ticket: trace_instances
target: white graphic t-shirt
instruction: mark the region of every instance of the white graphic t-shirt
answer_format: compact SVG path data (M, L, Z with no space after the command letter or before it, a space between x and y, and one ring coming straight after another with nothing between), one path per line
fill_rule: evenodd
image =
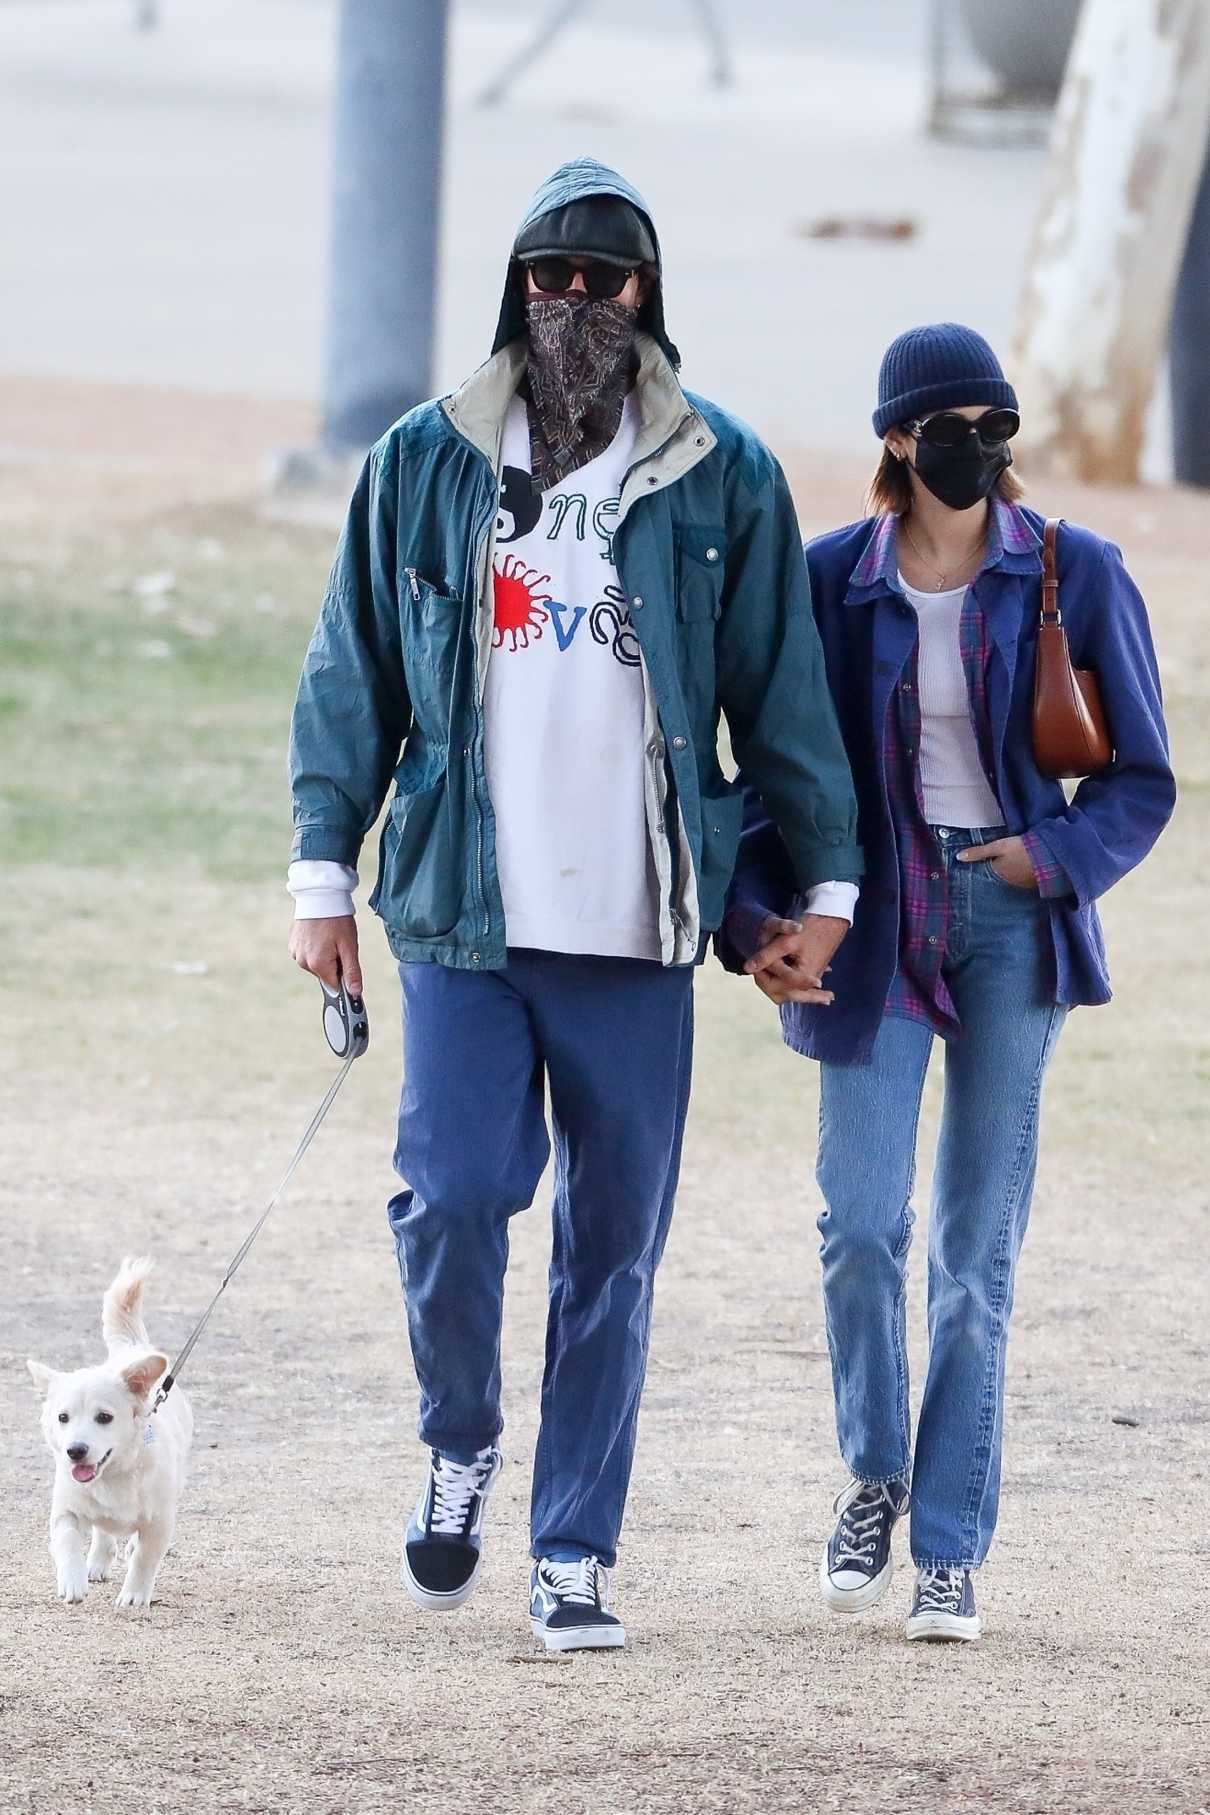
M612 561L612 532L638 426L633 393L626 402L617 436L603 453L545 494L531 491L527 404L515 396L506 421L494 567L494 634L485 687L485 750L489 790L496 824L496 856L509 946L581 954L660 959L654 872L650 864L644 798L644 691L641 653Z

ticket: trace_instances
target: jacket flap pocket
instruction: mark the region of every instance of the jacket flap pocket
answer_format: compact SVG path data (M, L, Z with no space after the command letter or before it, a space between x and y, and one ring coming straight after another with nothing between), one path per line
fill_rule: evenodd
M725 531L719 526L681 525L676 530L676 543L681 554L712 572L721 572L725 563L726 548Z
M718 619L721 611L726 546L721 528L707 525L682 525L676 531L677 573L677 612L682 620Z

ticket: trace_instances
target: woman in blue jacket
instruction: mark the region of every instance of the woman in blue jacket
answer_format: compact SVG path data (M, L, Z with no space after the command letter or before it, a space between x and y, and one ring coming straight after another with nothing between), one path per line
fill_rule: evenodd
M820 1566L821 1593L830 1608L855 1612L872 1606L889 1587L892 1526L911 1506L911 1550L917 1569L908 1638L978 1638L972 1575L988 1551L998 1511L1006 1343L1015 1268L1032 1200L1042 1080L1069 1007L1107 1002L1111 993L1095 901L1148 853L1175 803L1157 669L1144 606L1115 545L1067 523L1058 532L1059 597L1073 662L1096 671L1115 751L1113 766L1081 782L1071 799L1035 766L1032 702L1041 584L1041 517L1019 506L1009 443L1019 424L1016 396L990 346L972 330L948 322L904 333L884 356L874 426L885 447L870 495L875 515L807 544L814 609L857 792L866 871L852 929L831 966L831 1005L805 1000L814 986L788 955L794 883L775 832L753 794L722 944L724 961L747 969L780 1008L787 1044L822 1063L819 1162L823 1285L840 1449L852 1479L835 1504L839 1520ZM912 1447L905 1340L905 1286L918 1113L934 1037L945 1040L945 1093L929 1233L929 1366Z

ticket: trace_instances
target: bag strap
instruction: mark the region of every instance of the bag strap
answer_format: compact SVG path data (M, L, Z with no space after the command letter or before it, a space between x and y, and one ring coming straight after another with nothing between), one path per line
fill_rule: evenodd
M1062 619L1059 603L1059 591L1057 569L1057 535L1061 519L1051 518L1045 522L1042 553L1043 569L1041 620L1042 625L1061 625Z

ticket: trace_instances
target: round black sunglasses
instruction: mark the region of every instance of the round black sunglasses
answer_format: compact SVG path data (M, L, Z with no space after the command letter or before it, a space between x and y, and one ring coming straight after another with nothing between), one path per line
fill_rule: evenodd
M587 295L595 299L614 299L619 296L633 274L633 270L602 260L588 260L575 264L568 258L549 256L527 261L526 268L538 289L546 294L561 295L570 291L577 271L582 278Z
M973 433L985 448L997 446L1013 438L1020 428L1020 413L1010 408L990 409L977 419L970 419L955 411L942 411L923 419L912 420L907 425L913 436L939 448L954 449L963 445Z

